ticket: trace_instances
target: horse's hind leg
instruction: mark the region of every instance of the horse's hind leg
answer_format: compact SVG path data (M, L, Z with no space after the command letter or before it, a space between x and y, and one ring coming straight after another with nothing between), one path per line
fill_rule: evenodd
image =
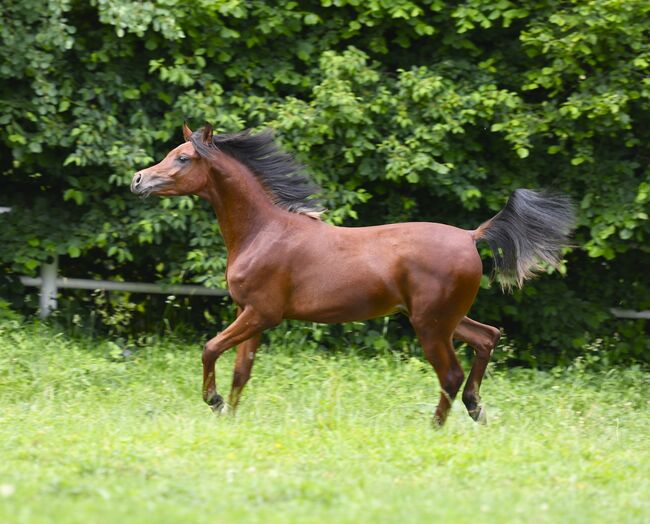
M232 383L231 390L228 402L229 406L233 411L236 410L243 389L250 377L257 349L261 341L261 332L253 337L242 343L237 347L237 351Z
M474 420L480 423L486 423L485 411L480 402L479 389L492 353L500 337L500 332L497 328L477 322L465 316L454 330L454 338L467 343L474 349L476 355L468 378L464 388L462 398L469 414Z
M444 329L437 321L429 324L422 323L412 318L411 321L422 346L424 354L433 367L438 377L441 388L441 394L434 418L435 423L442 426L447 417L453 401L464 379L464 374L455 354L452 342L452 329Z

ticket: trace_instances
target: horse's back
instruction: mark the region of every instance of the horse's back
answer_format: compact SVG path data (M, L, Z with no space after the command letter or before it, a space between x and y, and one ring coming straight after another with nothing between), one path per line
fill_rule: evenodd
M340 241L351 243L359 250L364 250L379 257L388 257L394 259L395 263L406 266L426 268L429 273L434 273L442 278L468 273L473 274L482 272L482 265L471 232L445 224L426 222L409 222L357 228L336 228L341 236Z
M313 229L310 239L304 237L297 239L291 255L296 267L290 272L292 296L287 309L287 317L337 323L341 318L350 316L351 310L353 319L358 320L380 316L399 310L409 310L421 295L453 295L457 287L469 288L473 299L478 288L482 266L470 232L442 224L415 222L355 228L345 228L319 224Z

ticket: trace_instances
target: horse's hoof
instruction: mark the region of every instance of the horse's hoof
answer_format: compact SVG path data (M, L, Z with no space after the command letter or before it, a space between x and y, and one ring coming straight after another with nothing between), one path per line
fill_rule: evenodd
M445 418L440 417L440 415L436 414L433 417L431 422L432 428L437 430L442 429L445 424Z
M222 397L217 393L215 393L215 394L206 400L206 402L211 408L214 412L218 412L222 407L225 403L223 397Z
M227 402L222 402L220 405L216 406L211 406L212 409L215 414L220 416L224 416L232 412L231 408Z
M487 425L487 417L485 408L483 406L479 406L474 410L470 411L469 413L472 419L476 422L481 425Z

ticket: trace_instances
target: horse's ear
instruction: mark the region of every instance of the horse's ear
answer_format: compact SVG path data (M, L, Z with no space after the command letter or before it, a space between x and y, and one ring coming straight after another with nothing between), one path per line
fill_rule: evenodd
M211 144L212 143L213 133L213 126L208 123L206 123L203 128L202 137L202 141L207 144Z
M190 137L192 134L192 130L188 127L187 123L184 122L183 125L183 136L186 142L189 141Z

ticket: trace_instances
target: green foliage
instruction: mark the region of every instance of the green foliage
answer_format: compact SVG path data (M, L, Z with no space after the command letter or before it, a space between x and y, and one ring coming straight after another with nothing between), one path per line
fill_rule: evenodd
M16 523L139 523L144 522L339 523L472 522L495 523L616 522L647 522L650 517L647 432L649 375L637 369L586 372L579 361L568 369L491 371L484 381L483 394L488 411L489 426L477 427L457 401L442 432L429 425L438 392L436 377L428 364L417 358L399 359L389 352L373 358L339 354L334 356L302 347L262 347L236 417L216 418L200 398L200 346L166 342L125 356L104 340L77 341L42 326L0 322L0 521ZM228 351L218 363L218 382L225 389L231 376L233 353Z
M617 360L639 360L650 354L642 323L612 323L608 307L649 308L650 159L650 4L645 0L540 1L470 0L452 4L439 1L371 1L269 2L168 0L164 2L35 0L7 0L0 15L0 173L5 187L0 202L14 211L0 216L0 262L11 272L33 274L50 255L60 254L65 272L73 265L80 274L223 286L224 250L211 210L193 198L138 201L127 191L132 172L158 160L179 138L183 119L198 127L206 120L225 131L270 125L278 131L280 141L308 165L323 188L331 223L354 225L411 220L434 220L472 229L494 214L515 187L549 187L572 193L578 204L580 226L564 284L545 278L512 299L484 291L474 313L479 319L501 321L532 355L552 361L597 336L618 338Z

